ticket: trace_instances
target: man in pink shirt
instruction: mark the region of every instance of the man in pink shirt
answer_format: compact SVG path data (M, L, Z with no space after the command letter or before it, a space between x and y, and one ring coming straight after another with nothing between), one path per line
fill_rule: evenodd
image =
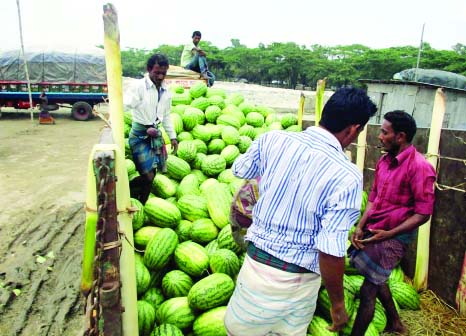
M411 143L416 131L416 123L412 116L403 111L393 111L385 114L383 123L378 137L387 153L382 156L376 165L375 176L372 188L365 211L351 239L353 247L350 252L350 261L365 277L360 293L361 301L351 335L353 336L364 335L374 315L375 303L378 296L386 311L387 317L386 331L391 332L406 333L405 329L396 310L390 290L387 284L388 277L404 255L408 244L412 239L418 227L426 222L433 212L435 171L430 163L415 148Z

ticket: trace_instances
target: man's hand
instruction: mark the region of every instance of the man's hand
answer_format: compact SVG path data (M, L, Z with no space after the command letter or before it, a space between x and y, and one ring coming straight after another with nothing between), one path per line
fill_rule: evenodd
M351 242L354 247L359 250L364 248L364 246L361 242L361 241L363 237L363 232L361 228L357 227L355 231L351 237Z
M348 316L347 314L343 303L337 307L331 307L331 311L332 325L328 327L328 330L333 332L337 332L341 330L346 324L348 320Z
M175 155L176 155L178 147L178 141L175 139L171 139L172 154Z
M377 229L372 229L374 230L368 230L374 235L370 237L365 239L359 239L358 238L357 243L362 244L373 242L377 242L382 241L389 239L393 237L393 234L389 231Z

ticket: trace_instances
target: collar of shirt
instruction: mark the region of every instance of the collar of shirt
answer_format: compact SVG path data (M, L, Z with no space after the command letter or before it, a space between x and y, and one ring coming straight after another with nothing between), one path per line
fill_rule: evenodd
M306 129L305 132L312 133L314 132L319 134L321 136L321 140L325 142L329 145L334 148L339 152L343 154L344 154L343 148L342 147L340 143L337 139L332 133L325 129L321 127L315 126L311 126Z
M400 165L410 157L415 151L415 147L411 144L395 157L392 156L388 153L384 155L383 159L389 163L391 165L398 166Z
M149 77L150 76L146 73L144 76L145 79L146 89L149 89L153 87L156 88L155 85ZM166 81L162 81L160 89L161 89L161 92L163 92L167 90L168 88L166 83L164 82Z

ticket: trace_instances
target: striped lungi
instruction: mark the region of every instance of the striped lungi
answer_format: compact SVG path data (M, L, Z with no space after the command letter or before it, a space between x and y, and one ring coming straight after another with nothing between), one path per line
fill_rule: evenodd
M155 169L159 172L166 173L166 164L167 154L164 142L162 137L162 133L160 131L160 136L156 137L150 137L147 133L147 129L150 127L157 127L155 126L148 126L133 122L128 141L133 155L133 160L139 173L144 174L151 172Z
M224 321L228 336L260 336L265 335L298 336L304 336L315 311L318 293L321 283L320 275L313 273L291 273L261 263L254 260L247 254L237 279L237 283L233 294L229 301Z
M380 242L368 243L365 246L363 250L357 250L352 246L348 252L350 259L350 264L356 268L367 280L376 285L384 284L388 279L392 271L398 264L406 252L406 244L399 239L389 239ZM366 234L365 238L371 236Z

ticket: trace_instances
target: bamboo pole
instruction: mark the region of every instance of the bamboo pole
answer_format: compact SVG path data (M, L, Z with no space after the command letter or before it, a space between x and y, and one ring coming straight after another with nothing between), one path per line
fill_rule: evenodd
M363 173L364 169L365 156L366 152L367 134L367 125L366 125L359 135L358 138L357 143L356 164L359 170Z
M316 91L315 113L315 126L318 126L321 118L323 106L323 100L326 82L326 78L320 80L319 81L318 79Z
M305 97L303 93L301 92L300 96L300 100L298 110L298 125L302 131L302 124L303 120L304 110Z
M456 302L457 308L461 316L466 316L466 253L465 251L464 257L463 264L456 295Z
M431 163L435 170L437 170L438 155L439 143L446 106L446 99L444 91L440 88L436 90L432 116L431 126L427 151L427 160ZM428 279L429 253L430 232L431 220L430 220L420 227L419 230L417 246L416 263L414 278L414 285L417 290L423 290L427 289Z
M16 0L17 6L19 25L20 40L21 48L20 48L24 66L26 76L28 91L29 99L30 107L29 105L30 115L31 121L33 121L33 106L31 88L27 62L24 50L24 46L22 30L22 24L20 6L19 0Z
M126 237L122 242L122 251L120 259L120 267L122 287L121 289L122 303L125 310L122 316L123 326L123 335L130 336L138 334L137 299L136 286L135 265L133 243L133 236L131 215L126 210L131 207L129 185L126 169L124 150L125 146L124 141L124 130L123 107L121 52L120 53L118 19L115 7L110 3L103 6L104 36L104 43L106 66L110 117L113 139L116 146L115 153L115 172L118 177L116 188L117 197L118 221L120 229Z

